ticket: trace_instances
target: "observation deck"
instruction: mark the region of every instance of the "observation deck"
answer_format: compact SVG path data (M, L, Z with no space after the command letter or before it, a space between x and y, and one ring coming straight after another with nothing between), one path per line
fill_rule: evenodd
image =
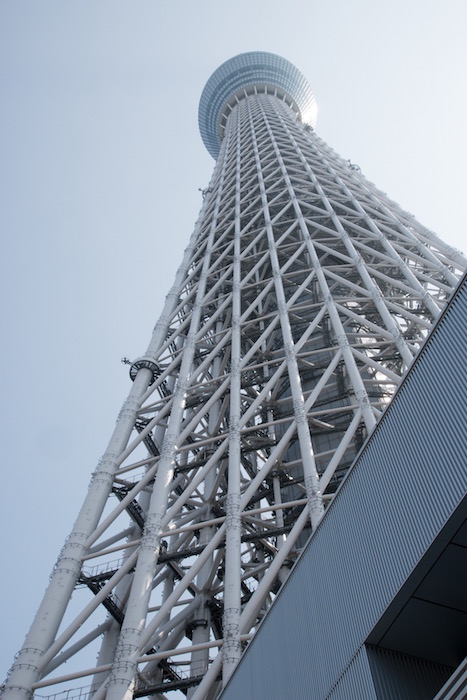
M278 55L266 52L246 52L238 55L224 62L211 76L207 82L201 96L198 115L199 128L204 143L209 153L217 160L229 113L240 97L260 91L275 95L286 102L301 120L314 127L316 123L317 109L315 98L307 81L300 71L291 63Z

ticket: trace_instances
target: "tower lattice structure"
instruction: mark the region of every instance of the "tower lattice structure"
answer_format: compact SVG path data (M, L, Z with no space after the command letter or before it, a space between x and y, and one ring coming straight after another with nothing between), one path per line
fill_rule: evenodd
M66 688L90 686L80 696L112 700L149 695L160 699L177 690L195 699L216 697L234 670L249 640L268 610L306 540L316 528L359 449L369 435L458 280L467 261L388 198L314 133L315 100L303 76L286 59L255 51L225 62L208 81L200 102L199 119L202 138L216 162L199 218L145 354L130 365L131 386L107 449L94 472L82 509L55 565L44 599L6 682L5 697L51 696Z

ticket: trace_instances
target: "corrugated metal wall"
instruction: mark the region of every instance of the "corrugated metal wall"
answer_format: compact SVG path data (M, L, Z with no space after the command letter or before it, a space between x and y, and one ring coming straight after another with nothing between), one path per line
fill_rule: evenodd
M377 700L378 696L376 694L365 646L362 646L359 650L335 685L332 689L328 696L329 700L348 700L351 698L358 698L362 700ZM308 698L314 698L311 694Z
M367 647L367 653L378 700L424 700L428 698L433 698L451 672L448 668L432 663L416 659L379 648Z
M459 430L459 416L465 416L466 390L465 372L467 312L467 289L464 280L399 389L395 397L338 493L270 611L222 695L222 700L246 699L303 698L337 698L337 684L382 614L465 494L467 483L465 430ZM356 695L347 695L346 700L363 698L360 689ZM362 659L356 666L363 673Z

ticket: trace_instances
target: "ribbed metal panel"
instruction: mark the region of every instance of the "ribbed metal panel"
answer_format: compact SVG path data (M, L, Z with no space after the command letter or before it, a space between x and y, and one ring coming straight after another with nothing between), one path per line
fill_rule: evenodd
M358 698L362 700L379 700L379 696L376 694L370 666L368 660L366 647L362 646L327 697L330 700L349 700L349 698Z
M242 697L269 698L291 695L300 698L327 698L387 607L460 502L467 489L467 473L465 468L466 432L459 429L459 416L465 416L466 400L465 372L467 311L467 290L464 282L455 294L449 309L444 313L350 472L247 651L222 696L226 700ZM345 697L358 700L362 697L360 691Z
M433 697L444 683L451 672L449 668L378 648L369 647L367 650L369 663L373 676L374 683L378 700L422 700Z
M433 700L461 700L467 696L467 656L455 671L449 678L440 690Z

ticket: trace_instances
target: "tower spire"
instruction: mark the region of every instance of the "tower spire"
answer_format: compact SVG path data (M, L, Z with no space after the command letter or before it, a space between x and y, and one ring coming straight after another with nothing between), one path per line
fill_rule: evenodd
M182 689L192 698L213 697L228 680L254 630L262 620L310 533L316 530L328 504L453 289L467 261L377 190L360 172L333 152L315 133L316 103L306 80L286 59L263 52L250 52L226 61L210 78L200 100L199 121L202 138L216 162L198 222L145 354L130 364L132 384L107 449L93 475L84 504L60 554L43 601L5 685L5 697L26 699L34 689L42 696L72 685L89 686L89 698L115 700ZM90 662L89 651L99 651L97 663Z

